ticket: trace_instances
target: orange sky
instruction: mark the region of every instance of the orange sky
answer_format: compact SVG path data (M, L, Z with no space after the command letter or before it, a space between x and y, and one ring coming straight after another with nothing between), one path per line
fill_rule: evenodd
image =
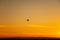
M6 0L2 1L2 0L0 2L1 7L0 5L0 37L9 37L7 36L12 37L16 36L23 37L29 37L27 36L31 37L29 36L33 37L31 36L35 37L46 36L51 36L54 37L52 36L59 37L60 37L60 28L59 30L60 26L60 4L58 0L42 0L44 1L40 0L13 0L15 1L11 0ZM28 17L30 20L28 23L26 20Z

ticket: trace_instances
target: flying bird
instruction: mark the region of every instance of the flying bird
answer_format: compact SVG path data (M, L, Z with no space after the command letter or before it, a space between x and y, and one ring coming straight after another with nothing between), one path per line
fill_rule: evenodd
M29 19L26 20L29 21Z

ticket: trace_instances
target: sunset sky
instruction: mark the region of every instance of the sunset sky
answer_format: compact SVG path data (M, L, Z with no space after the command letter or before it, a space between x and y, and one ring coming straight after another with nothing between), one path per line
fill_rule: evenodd
M58 0L0 0L0 37L15 37L17 36L22 37L39 37L43 36L46 37L44 36L55 37L60 37L60 1ZM29 19L31 21L28 22L25 20Z

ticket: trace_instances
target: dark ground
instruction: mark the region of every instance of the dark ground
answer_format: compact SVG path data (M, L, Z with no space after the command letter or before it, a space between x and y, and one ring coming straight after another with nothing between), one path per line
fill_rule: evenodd
M44 38L43 37L39 38L20 38L16 37L18 38L0 38L0 40L60 40L60 38L46 38L48 37Z

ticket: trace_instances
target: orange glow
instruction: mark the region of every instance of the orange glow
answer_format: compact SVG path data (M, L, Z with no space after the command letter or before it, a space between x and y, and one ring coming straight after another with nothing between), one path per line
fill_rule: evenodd
M24 26L20 25L0 25L0 37L5 37L3 38L8 37L60 37L60 28L56 26L58 26L59 25L54 26L54 25L50 27L50 25L43 25L45 26L41 25L34 25L30 24L32 25L22 25Z

